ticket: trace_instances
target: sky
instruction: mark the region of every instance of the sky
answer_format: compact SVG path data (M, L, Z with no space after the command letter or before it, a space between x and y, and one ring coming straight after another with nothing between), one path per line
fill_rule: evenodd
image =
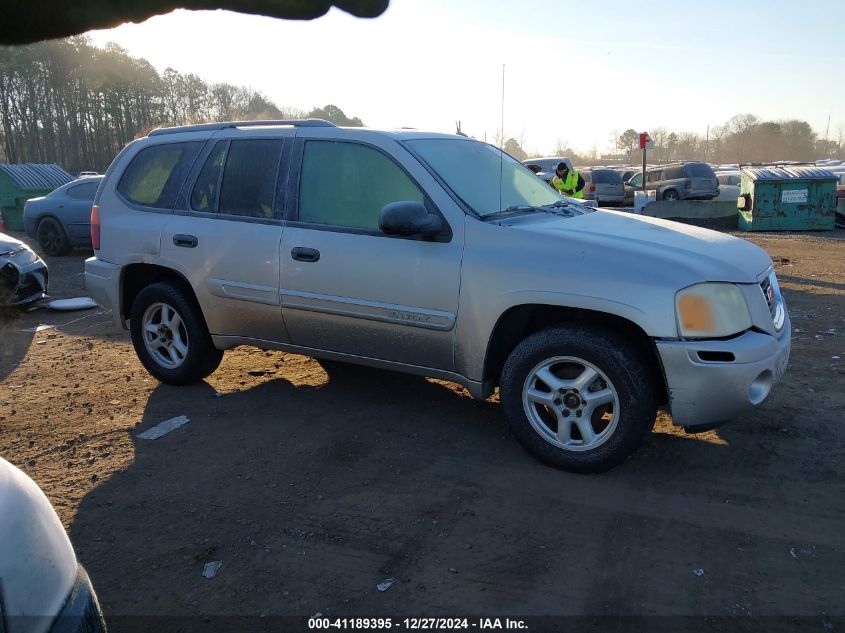
M660 126L679 132L692 131L702 134L738 113L751 113L768 120L796 118L806 120L824 138L830 115L830 139L845 125L845 48L842 43L845 3L840 0L805 0L798 4L781 0L710 0L703 2L664 0L587 2L488 0L393 0L380 18L360 19L336 9L313 21L282 20L220 11L177 11L136 24L88 33L98 47L113 41L160 70L170 67L184 73L195 73L208 82L227 82L259 90L279 106L306 110L335 103L350 117L359 117L371 128L407 127L454 133L457 120L471 137L493 141L501 126L529 152L552 153L559 142L580 151L610 152L615 135L629 128L644 131Z

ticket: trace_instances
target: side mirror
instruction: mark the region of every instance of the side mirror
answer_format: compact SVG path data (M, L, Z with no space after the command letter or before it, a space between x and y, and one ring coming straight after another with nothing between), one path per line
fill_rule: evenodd
M387 204L381 211L379 217L379 229L387 235L401 235L405 236L418 235L426 237L432 237L442 233L443 223L440 217L429 213L422 203L412 201L400 201Z

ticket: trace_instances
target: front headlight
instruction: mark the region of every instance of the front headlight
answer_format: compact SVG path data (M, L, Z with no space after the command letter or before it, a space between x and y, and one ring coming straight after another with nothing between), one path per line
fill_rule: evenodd
M678 292L676 296L676 314L680 336L687 338L711 338L729 336L749 329L752 324L751 316L745 299L740 289L735 284L710 282L693 285Z

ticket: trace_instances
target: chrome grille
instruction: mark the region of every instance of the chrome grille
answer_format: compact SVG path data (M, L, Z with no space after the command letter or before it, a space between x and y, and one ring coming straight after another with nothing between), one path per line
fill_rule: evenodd
M776 310L776 302L775 293L770 278L767 277L764 281L760 283L760 286L772 316L774 318Z

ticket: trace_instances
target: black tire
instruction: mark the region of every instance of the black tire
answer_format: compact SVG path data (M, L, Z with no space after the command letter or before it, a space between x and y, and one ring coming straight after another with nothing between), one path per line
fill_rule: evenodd
M678 194L674 189L670 189L663 192L662 196L662 200L667 201L677 201L680 199Z
M502 371L500 387L501 402L512 432L527 451L549 465L572 472L587 473L603 472L622 462L635 451L653 427L657 410L654 386L646 364L636 350L621 337L608 330L582 326L553 326L525 338L511 353ZM527 408L536 407L537 416L555 420L550 409L523 402L523 392L533 371L542 364L558 357L569 357L587 362L600 372L592 384L596 391L608 390L616 394L619 412L609 413L616 408L615 402L595 410L599 417L589 416L605 426L605 437L592 449L566 448L552 443L560 426L553 430L550 423L545 430L553 439L547 439L532 425ZM566 407L567 398L576 394L568 394L555 401L555 406ZM552 367L575 368L579 364L566 361ZM577 427L574 416L570 428ZM581 436L577 428L574 434ZM602 430L596 436L602 438Z
M130 329L133 345L140 360L149 373L162 383L173 385L182 385L200 381L215 371L222 360L223 352L214 346L200 309L195 300L182 286L171 282L158 282L145 287L136 297L132 306L130 318ZM160 304L164 305L175 311L180 318L179 335L181 340L187 340L186 352L177 367L164 366L150 351L144 337L143 321L148 309ZM152 346L163 357L163 348Z
M62 225L55 218L47 217L40 221L37 228L37 236L39 245L46 254L52 256L64 256L70 253L73 248L69 241Z

